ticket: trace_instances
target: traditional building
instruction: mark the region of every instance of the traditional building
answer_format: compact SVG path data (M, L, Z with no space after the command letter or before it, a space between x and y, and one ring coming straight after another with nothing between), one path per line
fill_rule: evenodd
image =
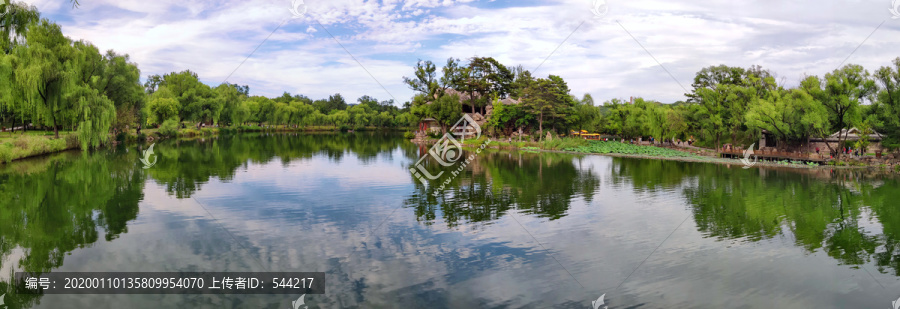
M851 147L864 136L859 129L855 128L848 129L844 129L825 138L818 138L810 139L810 148L814 150L817 146L822 151L829 149L826 143L830 144L833 148L842 148L843 146L838 144L843 140L851 146ZM872 152L883 152L884 150L881 144L883 137L881 134L873 130L868 136L869 145L867 151Z

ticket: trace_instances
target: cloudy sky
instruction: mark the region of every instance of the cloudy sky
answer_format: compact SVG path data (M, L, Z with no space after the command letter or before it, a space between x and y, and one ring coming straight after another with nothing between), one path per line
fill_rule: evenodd
M720 64L747 67L755 64L773 70L786 86L796 85L804 75L822 75L837 68L843 62L861 64L872 72L900 55L900 19L891 19L892 0L802 1L757 0L733 1L691 0L607 0L604 17L596 19L592 0L381 0L305 0L305 17L292 19L292 0L224 1L198 0L80 0L80 7L73 9L67 0L27 0L49 18L61 24L69 37L91 41L102 50L109 49L130 54L145 76L189 69L198 73L204 82L214 86L224 81L249 85L252 95L278 96L284 91L319 98L339 92L351 101L365 94L384 100L408 101L414 93L402 84L402 76L411 76L417 59L430 60L441 66L450 57L491 56L508 65L521 65L541 76L552 74L563 76L575 95L592 94L596 101L637 96L668 103L683 99L695 73L703 67Z

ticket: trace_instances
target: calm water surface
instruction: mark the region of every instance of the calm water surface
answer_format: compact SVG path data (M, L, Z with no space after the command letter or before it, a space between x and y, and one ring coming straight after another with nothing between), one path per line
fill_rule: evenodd
M856 172L765 170L720 165L542 153L483 151L437 197L408 172L424 150L395 135L361 134L243 135L191 141L164 141L155 146L158 164L143 170L137 145L86 153L67 153L0 166L0 291L8 308L288 308L297 295L57 295L27 296L14 293L11 272L309 271L326 273L327 294L306 296L309 308L590 308L590 301L605 293L608 308L888 308L900 295L900 188L898 179ZM438 165L430 161L428 168L437 173Z

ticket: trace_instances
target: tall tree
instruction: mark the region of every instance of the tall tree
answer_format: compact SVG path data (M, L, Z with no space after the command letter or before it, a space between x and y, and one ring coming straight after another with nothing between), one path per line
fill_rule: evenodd
M163 77L164 83L176 98L179 102L181 107L180 116L183 120L188 120L195 121L199 123L210 124L217 122L224 107L222 101L217 100L214 92L209 86L199 81L198 75L190 70L186 70L181 72L167 74Z
M846 140L849 133L849 129L861 121L861 105L864 99L873 94L876 89L875 82L870 78L870 74L861 65L849 64L826 75L824 82L816 77L809 77L801 82L801 87L824 105L829 110L830 132L848 130L839 136L839 147L846 144ZM820 132L819 137L825 137L830 133Z
M162 76L161 76L157 74L153 75L148 75L147 80L144 85L145 91L149 94L153 94L159 87L164 85L165 81Z
M53 128L55 136L59 137L58 131L60 125L72 125L76 117L76 108L75 102L67 97L77 85L77 72L74 63L75 52L69 39L63 35L60 26L44 19L37 23L31 25L27 33L27 46L15 49L15 55L18 59L14 83L19 93L16 97L23 99L24 106L20 106L23 112L33 111L31 120Z
M882 141L882 145L890 149L895 149L900 148L900 56L892 61L892 66L886 66L882 67L874 73L875 78L881 86L877 93L876 99L871 109L876 129L885 135Z
M822 103L816 100L802 88L775 92L772 96L761 99L751 107L747 114L747 121L750 126L767 130L776 136L779 140L790 141L806 141L817 133L826 130L829 126L827 110Z
M693 91L684 95L689 98L687 102L702 102L702 96L700 93L700 89L716 90L717 85L723 84L734 85L739 85L743 83L743 79L745 72L744 68L727 66L723 64L718 66L712 66L701 69L695 76L694 81L692 85Z
M214 89L215 94L215 98L222 107L222 111L219 119L219 123L231 124L234 123L236 118L240 119L242 116L235 116L235 113L241 112L240 107L243 97L243 93L241 92L240 87L233 84L221 84Z
M181 106L179 102L175 96L166 86L162 86L150 96L145 108L145 113L147 116L147 124L161 124L167 120L178 117Z
M35 6L22 2L18 2L0 1L0 53L5 54L10 54L16 45L20 45L25 42L25 34L29 25L39 21L40 15Z
M482 108L482 114L486 113L484 108L489 104L491 97L506 98L511 91L511 85L515 77L512 71L491 57L471 57L468 67L470 74L465 82L467 88L470 92L470 97L474 106Z
M565 81L561 78L551 74L547 79L539 78L527 88L524 92L523 106L527 111L537 115L540 138L543 139L544 134L543 125L545 121L549 121L553 124L558 127L563 124L565 117L572 114L575 103L569 93L569 89Z
M411 89L424 94L431 98L438 94L440 87L438 79L436 77L436 67L432 61L423 61L419 59L416 65L413 78L403 76L404 83Z

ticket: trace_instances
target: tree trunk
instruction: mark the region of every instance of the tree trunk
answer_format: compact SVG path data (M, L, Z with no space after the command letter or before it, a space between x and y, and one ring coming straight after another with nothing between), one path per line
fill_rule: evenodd
M720 147L720 135L722 134L718 133L716 135L716 146L717 152Z
M539 129L540 141L544 140L543 139L543 131L542 126L543 118L543 114L541 111L539 118Z
M807 136L807 156L810 156L811 152L811 143L810 138L811 137Z

